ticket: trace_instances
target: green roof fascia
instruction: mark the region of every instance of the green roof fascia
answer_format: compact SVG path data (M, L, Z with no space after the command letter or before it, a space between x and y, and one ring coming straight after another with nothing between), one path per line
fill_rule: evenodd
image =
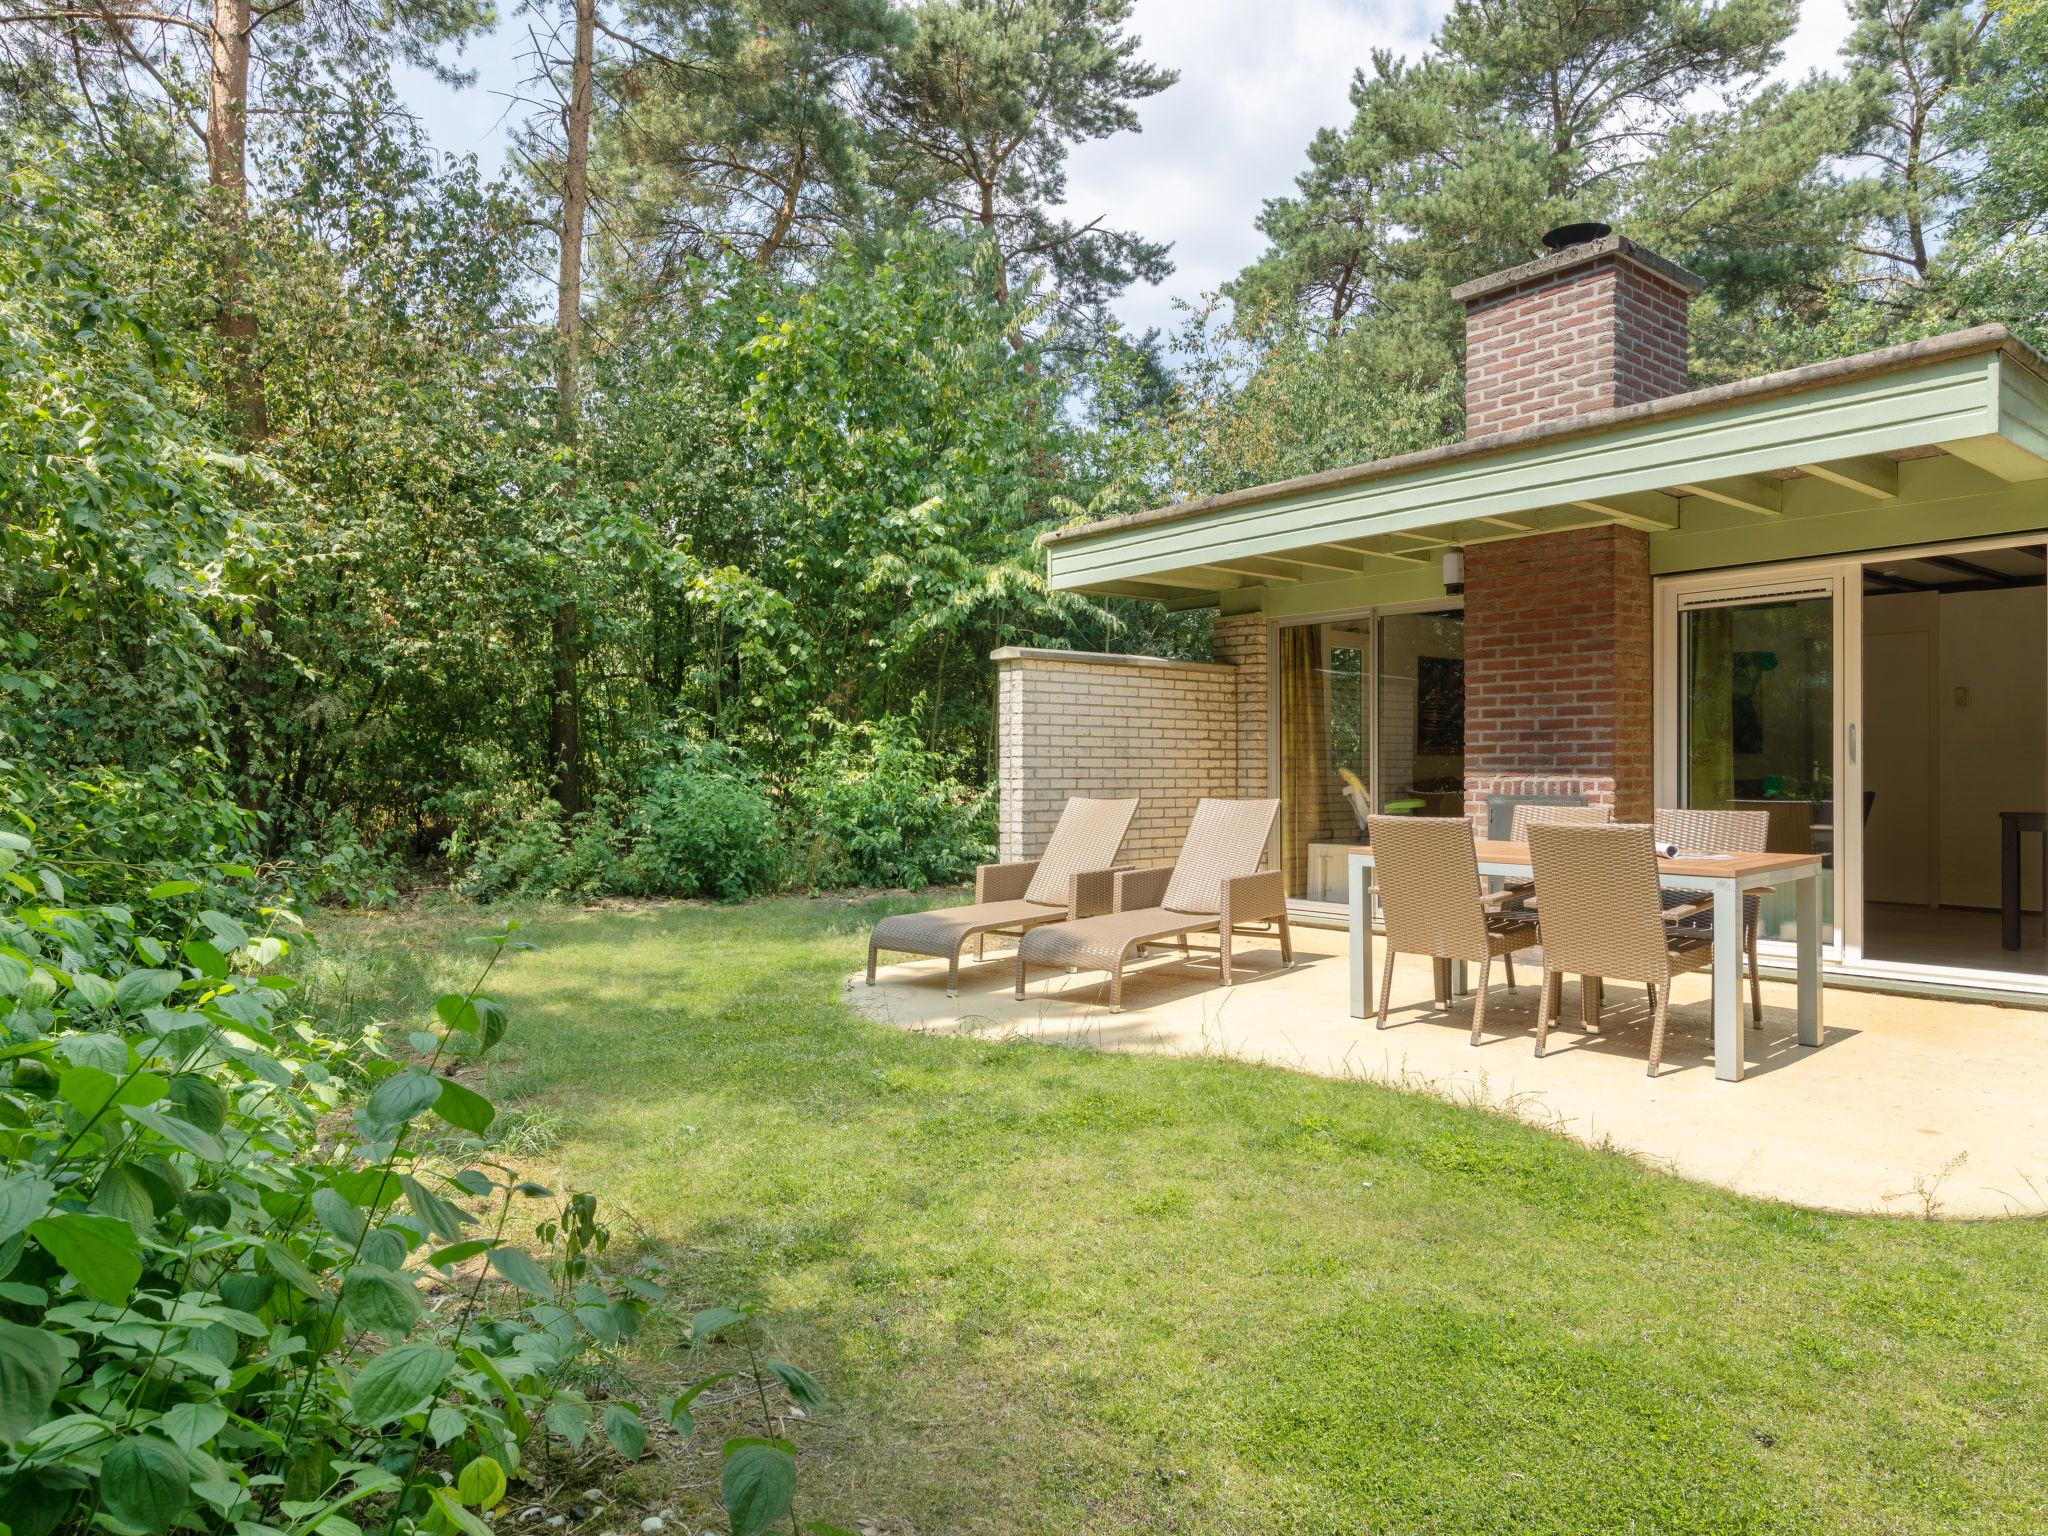
M1606 424L1568 425L1495 445L1484 439L1273 487L1271 495L1245 493L1056 533L1046 539L1050 585L1073 589L1338 540L1351 541L1664 488L1672 485L1958 441L2003 441L2048 458L2048 386L2010 356L2001 326L1896 351L1878 367L1857 359L1604 414Z

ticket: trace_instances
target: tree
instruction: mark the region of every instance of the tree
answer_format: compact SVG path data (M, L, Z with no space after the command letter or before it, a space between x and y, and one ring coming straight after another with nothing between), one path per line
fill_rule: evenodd
M688 265L735 253L762 264L821 255L839 235L858 228L867 199L868 128L859 105L880 54L909 40L910 18L885 0L640 0L627 11L623 54L610 74L597 125L598 176L613 211L615 261L641 290L665 290Z
M37 45L73 59L78 91L95 116L100 95L144 96L172 114L204 149L211 200L213 325L218 339L222 403L242 442L259 443L269 432L258 343L258 319L250 304L248 159L250 122L257 109L257 75L267 70L298 81L323 70L357 76L395 58L438 70L437 49L490 23L489 0L410 0L388 5L359 0L295 0L259 8L252 0L0 0L0 28L23 30ZM194 79L206 81L203 93L191 88Z
M1863 129L1855 148L1881 166L1870 233L1858 250L1877 265L1878 275L1915 284L1928 276L1942 232L1955 211L1964 189L1963 147L1946 129L1956 95L1976 78L1994 7L1979 0L1853 0L1854 27L1844 50L1853 81L1865 98Z
M888 183L904 206L945 224L982 231L1000 253L991 273L997 305L1008 312L1031 278L1041 276L1064 316L1081 326L1098 321L1106 301L1135 281L1160 281L1171 271L1164 246L1109 226L1100 214L1080 223L1053 213L1066 194L1066 157L1072 145L1139 128L1135 104L1168 87L1177 76L1139 58L1140 39L1125 32L1130 0L933 0L917 9L914 41L888 57L874 94Z
M1456 282L1530 255L1542 230L1565 219L1611 215L1627 209L1640 173L1701 98L1729 94L1771 63L1798 14L1790 0L1632 0L1595 6L1582 0L1456 0L1424 59L1412 63L1379 51L1353 81L1351 124L1318 134L1294 196L1268 201L1259 223L1272 245L1229 289L1233 298L1250 309L1314 314L1329 331L1388 309L1434 310L1431 326L1445 347L1455 346L1455 315L1443 292Z

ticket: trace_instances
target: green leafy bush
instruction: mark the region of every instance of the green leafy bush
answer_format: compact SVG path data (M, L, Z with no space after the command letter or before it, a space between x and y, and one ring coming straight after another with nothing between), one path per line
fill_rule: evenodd
M477 834L456 833L449 845L450 862L461 871L455 885L464 894L484 902L513 896L582 899L625 889L629 879L620 859L623 839L614 819L615 807L607 800L572 826L556 802L537 787L525 786L523 794L507 798Z
M163 881L128 904L72 902L68 868L36 856L27 837L0 831L0 878L20 898L0 918L0 1521L9 1536L158 1536L173 1529L240 1536L490 1535L481 1514L501 1502L538 1441L601 1439L630 1461L648 1438L640 1406L615 1397L598 1406L562 1384L562 1369L582 1354L614 1350L667 1295L651 1265L615 1280L600 1265L607 1236L589 1196L560 1202L494 1154L495 1107L472 1083L474 1065L505 1037L506 1010L481 989L502 955L523 946L508 923L471 988L439 997L425 1026L388 1043L374 1030L344 1042L297 1002L292 978L276 973L297 929L288 912L264 907L255 926L208 905L196 881ZM735 1439L726 1456L731 1518L786 1514L796 1471L787 1441ZM815 1407L817 1386L793 1366L756 1358L750 1336L742 1380L765 1407L770 1390ZM691 1345L746 1326L745 1314L714 1308L692 1322ZM685 1434L703 1382L660 1407ZM512 1239L524 1221L542 1255Z
M644 894L736 900L773 888L781 872L782 860L775 805L743 762L719 744L705 744L690 752L683 762L655 770L633 811L630 868L635 889Z
M803 877L811 887L847 885L914 886L963 879L989 855L987 800L943 773L908 721L892 717L870 724L843 727L796 777L789 798L793 837L798 841Z

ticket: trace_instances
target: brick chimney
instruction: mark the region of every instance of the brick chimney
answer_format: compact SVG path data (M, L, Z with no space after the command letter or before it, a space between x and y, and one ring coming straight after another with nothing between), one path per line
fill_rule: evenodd
M1467 812L1483 834L1503 835L1513 802L1559 800L1606 806L1621 820L1647 821L1652 811L1652 617L1649 536L1637 528L1609 525L1470 544L1465 551L1466 724L1465 793ZM1693 274L1599 225L1579 225L1545 236L1551 252L1537 260L1454 288L1467 310L1467 438L1476 438L1681 393L1687 388L1687 302L1702 284Z
M1468 439L1682 393L1687 388L1688 302L1703 282L1685 269L1598 224L1570 226L1544 237L1553 248L1540 259L1465 283L1451 291L1467 310L1466 393Z

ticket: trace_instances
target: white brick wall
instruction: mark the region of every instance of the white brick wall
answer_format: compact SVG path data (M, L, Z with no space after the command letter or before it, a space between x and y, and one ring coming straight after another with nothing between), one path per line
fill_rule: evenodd
M1172 863L1198 798L1263 795L1265 772L1265 707L1264 620L1258 619L1256 667L1088 653L1012 648L993 653L998 672L999 857L1008 862L1040 853L1069 795L1138 796L1143 800L1124 845L1123 860L1140 866ZM1249 757L1241 725L1248 673L1255 674L1257 702L1256 783L1241 784L1241 766Z

